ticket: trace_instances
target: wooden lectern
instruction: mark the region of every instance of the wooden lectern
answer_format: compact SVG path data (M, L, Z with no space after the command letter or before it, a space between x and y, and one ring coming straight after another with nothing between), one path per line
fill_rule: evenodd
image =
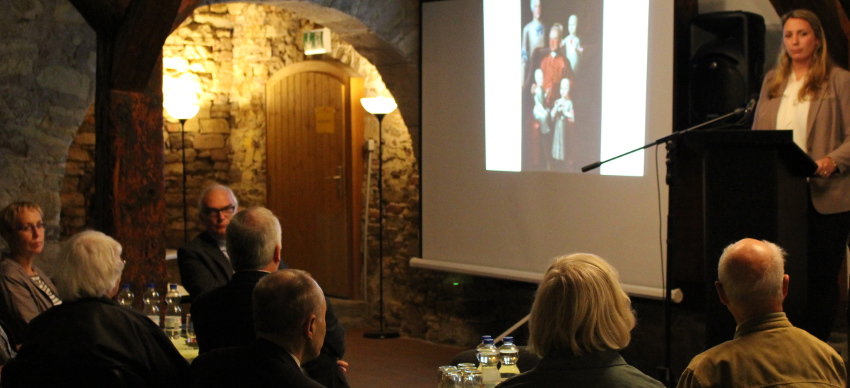
M745 237L770 240L787 250L786 273L790 275L789 293L784 306L790 321L797 326L805 312L807 291L806 262L808 178L816 169L816 164L792 141L792 132L785 130L724 130L720 131L697 131L685 133L668 143L667 182L669 186L668 244L668 284L671 289L680 288L685 295L681 307L694 311L706 311L706 348L733 338L735 326L734 319L716 295L714 283L717 279L717 263L724 247Z

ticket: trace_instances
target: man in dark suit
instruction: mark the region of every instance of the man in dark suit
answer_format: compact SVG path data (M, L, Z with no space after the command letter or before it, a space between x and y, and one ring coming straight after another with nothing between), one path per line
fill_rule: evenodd
M260 206L241 211L232 217L226 233L226 247L235 272L227 284L203 294L192 303L191 310L201 355L221 347L244 346L252 343L256 336L252 300L252 292L260 279L277 270L281 262L281 229L279 219L269 210ZM302 366L312 378L328 388L349 387L341 367L347 365L339 360L345 353L344 330L338 321L330 303L326 301L326 312L323 317L326 322L327 334L319 356Z
M264 277L257 284L253 292L253 302L254 320L257 337L249 346L220 349L200 355L192 364L193 387L234 387L238 386L300 388L322 388L321 384L313 380L302 372L301 365L319 356L326 332L325 312L326 302L321 287L304 271L288 269L279 271Z
M201 193L198 208L200 221L204 226L205 230L178 250L178 264L182 283L193 299L205 292L226 284L230 279L233 273L233 269L225 249L225 231L234 213L238 211L238 201L230 188L219 184L214 184L205 188Z

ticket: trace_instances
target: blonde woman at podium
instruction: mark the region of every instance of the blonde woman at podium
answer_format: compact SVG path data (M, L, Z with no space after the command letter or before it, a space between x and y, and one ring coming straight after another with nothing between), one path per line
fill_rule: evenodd
M792 129L795 142L817 163L817 169L809 180L808 241L808 306L807 321L798 325L824 341L829 337L837 311L839 297L838 274L845 258L848 235L850 231L850 142L850 73L834 65L829 56L823 28L817 16L812 11L797 9L782 16L783 42L776 66L765 75L752 129Z

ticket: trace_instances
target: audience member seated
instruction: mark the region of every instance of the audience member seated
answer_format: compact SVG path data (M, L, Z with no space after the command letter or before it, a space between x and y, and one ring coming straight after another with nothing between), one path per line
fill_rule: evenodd
M718 266L718 280L715 284L720 299L732 314L738 325L733 339L718 345L696 356L681 376L677 387L763 387L794 386L845 387L846 372L843 360L830 346L803 330L792 326L784 314L782 304L788 292L789 276L784 272L785 254L781 248L771 242L749 239L744 239L727 247L721 255Z
M618 352L630 342L630 332L636 321L628 297L620 286L617 273L606 261L594 255L580 253L557 258L544 275L534 300L529 321L529 346L542 357L536 367L504 381L497 387L532 387L537 388L560 387L664 387L661 383L651 378L625 362Z
M51 307L63 303L57 296L57 290L50 278L34 264L34 260L43 251L45 240L42 209L35 203L22 201L10 204L0 211L0 233L9 245L9 254L0 261L0 318L8 327L11 341L16 345L21 343L26 326L35 317Z
M191 310L201 355L221 347L246 346L254 342L256 336L252 310L252 292L260 279L277 270L281 262L281 228L279 220L270 210L260 207L253 207L240 212L233 216L226 231L226 244L235 272L231 280L225 286L217 288L198 297L192 305ZM305 369L312 378L328 388L347 387L347 381L340 366L348 365L340 361L345 351L344 331L328 301L326 313L323 317L327 324L327 334L321 354L314 360L303 365Z
M322 388L321 384L313 380L302 372L301 365L319 356L324 340L326 325L324 317L326 307L324 295L316 282L304 271L289 269L279 271L262 278L253 290L253 313L257 339L249 346L220 349L200 355L192 364L193 386L200 388L228 387Z
M117 292L124 264L121 258L121 245L109 236L95 231L84 231L72 237L61 246L55 274L59 295L66 302L39 315L30 322L27 334L17 355L2 370L3 387L42 386L71 387L84 386L187 387L189 373L188 364L161 329L149 319L137 311L121 306L111 299Z
M230 188L219 184L212 184L202 191L199 199L198 210L199 219L205 230L178 250L178 265L182 284L188 292L192 300L204 292L226 284L234 272L225 249L225 232L231 218L238 210L238 201Z

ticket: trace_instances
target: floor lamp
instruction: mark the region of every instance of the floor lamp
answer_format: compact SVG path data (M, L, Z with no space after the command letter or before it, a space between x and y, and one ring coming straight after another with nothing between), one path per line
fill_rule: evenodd
M379 239L379 298L380 314L379 318L380 326L379 330L375 331L367 331L364 335L365 338L376 339L387 339L399 337L399 332L385 329L384 311L383 274L383 262L384 256L383 252L384 238L383 195L383 182L382 178L383 168L383 161L382 120L385 115L393 111L397 108L397 104L393 98L377 97L372 98L363 98L360 100L362 105L366 111L376 116L379 122L378 141L379 153L378 188L379 226L380 230Z
M188 227L186 199L187 193L186 187L187 177L186 171L185 130L185 122L189 119L195 117L199 110L199 106L190 102L185 96L170 96L164 100L164 107L167 113L172 117L179 120L181 127L182 172L182 198L183 216L184 242L188 240Z

